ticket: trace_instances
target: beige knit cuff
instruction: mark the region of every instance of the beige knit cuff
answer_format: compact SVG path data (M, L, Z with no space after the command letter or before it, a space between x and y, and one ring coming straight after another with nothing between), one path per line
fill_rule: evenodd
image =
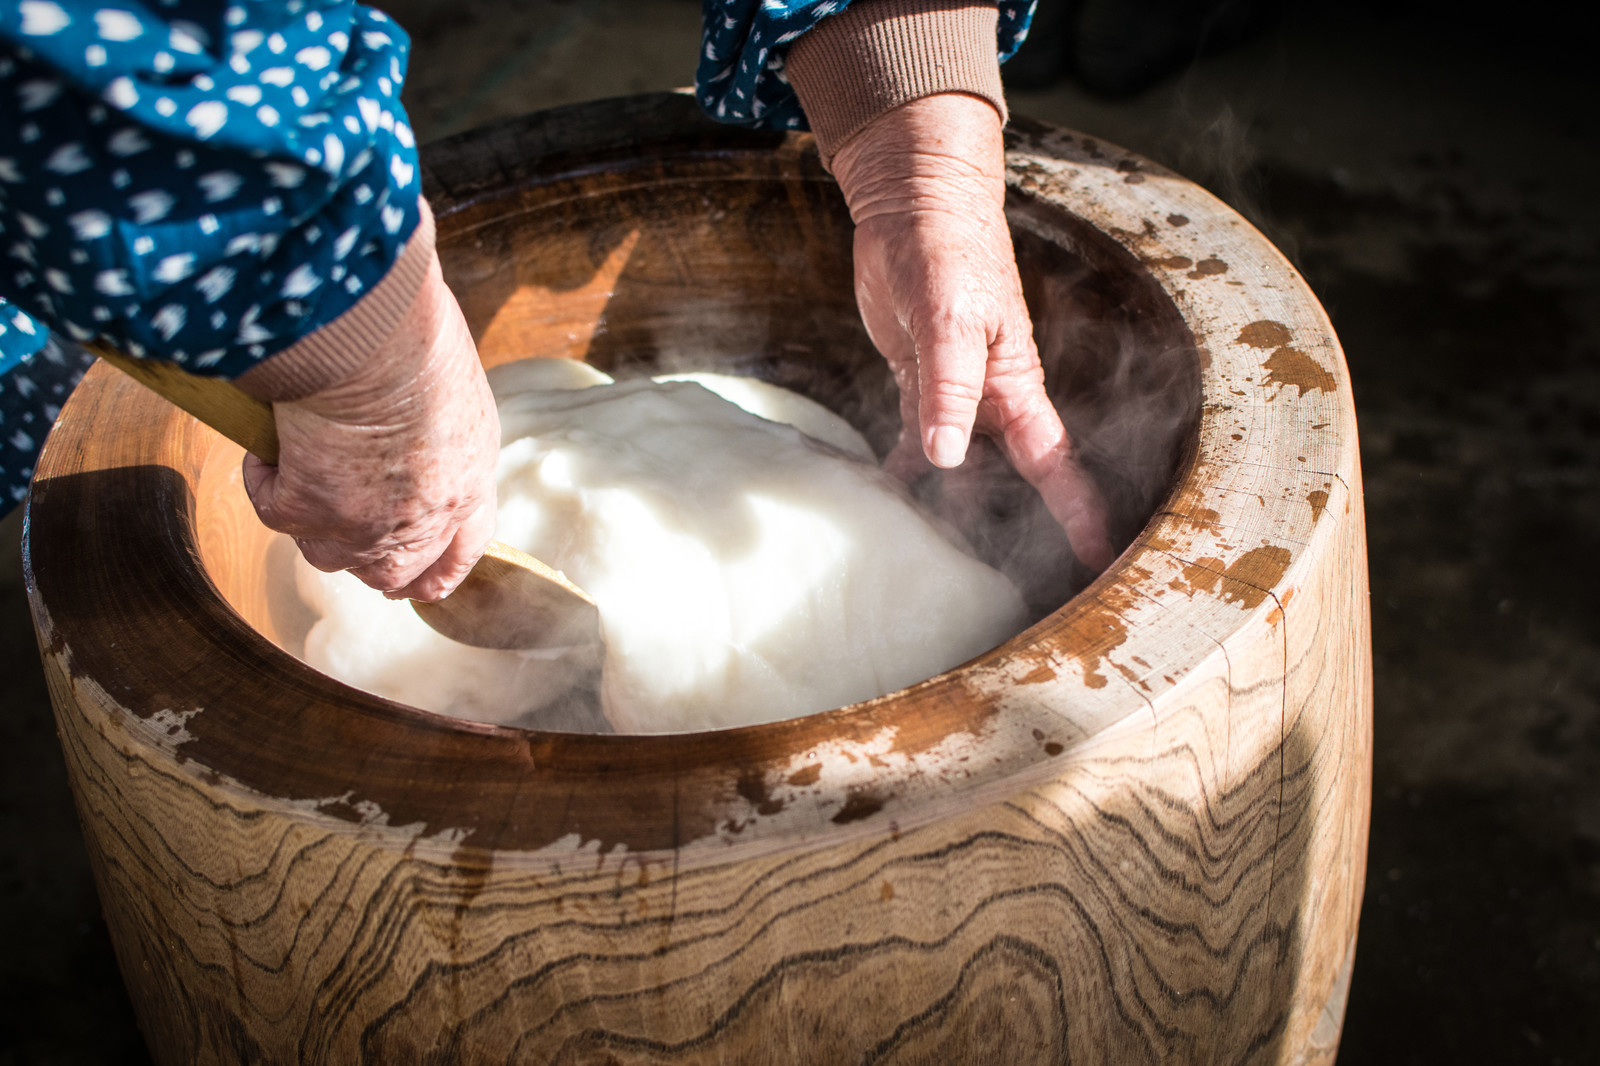
M824 165L829 167L838 150L873 119L915 99L944 92L962 92L981 97L995 106L1003 124L1007 116L998 63L996 0L857 0L841 13L825 18L793 44L784 67L818 142Z
M388 272L369 292L340 316L240 375L234 383L248 394L271 403L298 400L324 390L352 376L387 339L411 309L435 255L435 230L433 217L426 201L419 198L419 222Z

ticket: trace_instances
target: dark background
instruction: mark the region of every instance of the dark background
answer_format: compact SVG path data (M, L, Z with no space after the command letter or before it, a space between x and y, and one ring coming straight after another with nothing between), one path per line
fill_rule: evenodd
M1008 73L1011 109L1120 142L1201 181L1247 215L1295 260L1330 313L1347 352L1360 420L1370 550L1376 693L1375 787L1368 884L1341 1063L1600 1063L1600 612L1595 605L1600 544L1600 181L1600 126L1591 39L1552 6L1426 3L1310 4L1255 10L1186 0L1120 1L1145 18L1143 43L1127 44L1092 1L1045 0L1037 32ZM81 845L35 653L19 567L20 514L0 527L0 1065L147 1062L115 965ZM406 100L422 140L552 104L689 83L698 46L698 6L687 0L405 0L389 7L417 40Z

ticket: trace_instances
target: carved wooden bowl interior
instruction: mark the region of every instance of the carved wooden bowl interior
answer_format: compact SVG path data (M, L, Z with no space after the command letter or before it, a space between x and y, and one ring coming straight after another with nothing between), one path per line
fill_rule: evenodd
M118 956L157 1061L500 1062L1332 1061L1352 954L1365 848L1370 708L1365 568L1354 416L1338 341L1302 280L1256 231L1199 188L1111 145L1014 121L1008 210L1050 389L1114 507L1124 556L1092 585L1035 499L990 448L959 481L918 487L1022 586L1038 621L999 649L909 690L809 718L696 735L624 736L525 731L457 722L345 688L288 656L307 622L264 595L264 575L282 563L239 487L239 450L103 367L85 379L50 440L28 508L28 586L65 751ZM687 97L655 94L546 112L433 145L423 156L442 260L488 364L544 355L582 358L619 377L693 368L752 375L797 389L847 417L884 453L899 429L895 394L853 307L848 213L805 136L734 131L702 120Z

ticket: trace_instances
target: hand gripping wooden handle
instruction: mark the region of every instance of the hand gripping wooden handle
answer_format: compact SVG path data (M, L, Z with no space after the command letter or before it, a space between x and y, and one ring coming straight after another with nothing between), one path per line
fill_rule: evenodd
M277 464L279 452L273 409L270 404L250 396L226 379L194 375L175 364L163 361L133 358L100 342L88 342L85 348L140 382L173 404L240 445L268 464Z
M497 649L556 648L601 643L598 609L587 593L544 563L497 541L491 541L483 556L453 594L435 603L412 601L413 607L428 625L449 638L472 646ZM277 464L279 453L273 408L224 379L195 376L173 363L133 358L96 341L84 347L266 462Z

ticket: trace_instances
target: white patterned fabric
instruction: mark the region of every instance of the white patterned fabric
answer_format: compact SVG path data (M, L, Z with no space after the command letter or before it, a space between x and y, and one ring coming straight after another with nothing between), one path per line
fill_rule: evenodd
M32 358L45 345L46 324L77 341L99 336L136 355L172 359L197 372L233 377L348 311L387 271L417 224L420 180L413 136L399 102L410 41L386 15L348 0L219 3L212 0L88 3L71 0L0 0L0 376L0 500L19 498L53 408L39 399L63 381L60 366Z

